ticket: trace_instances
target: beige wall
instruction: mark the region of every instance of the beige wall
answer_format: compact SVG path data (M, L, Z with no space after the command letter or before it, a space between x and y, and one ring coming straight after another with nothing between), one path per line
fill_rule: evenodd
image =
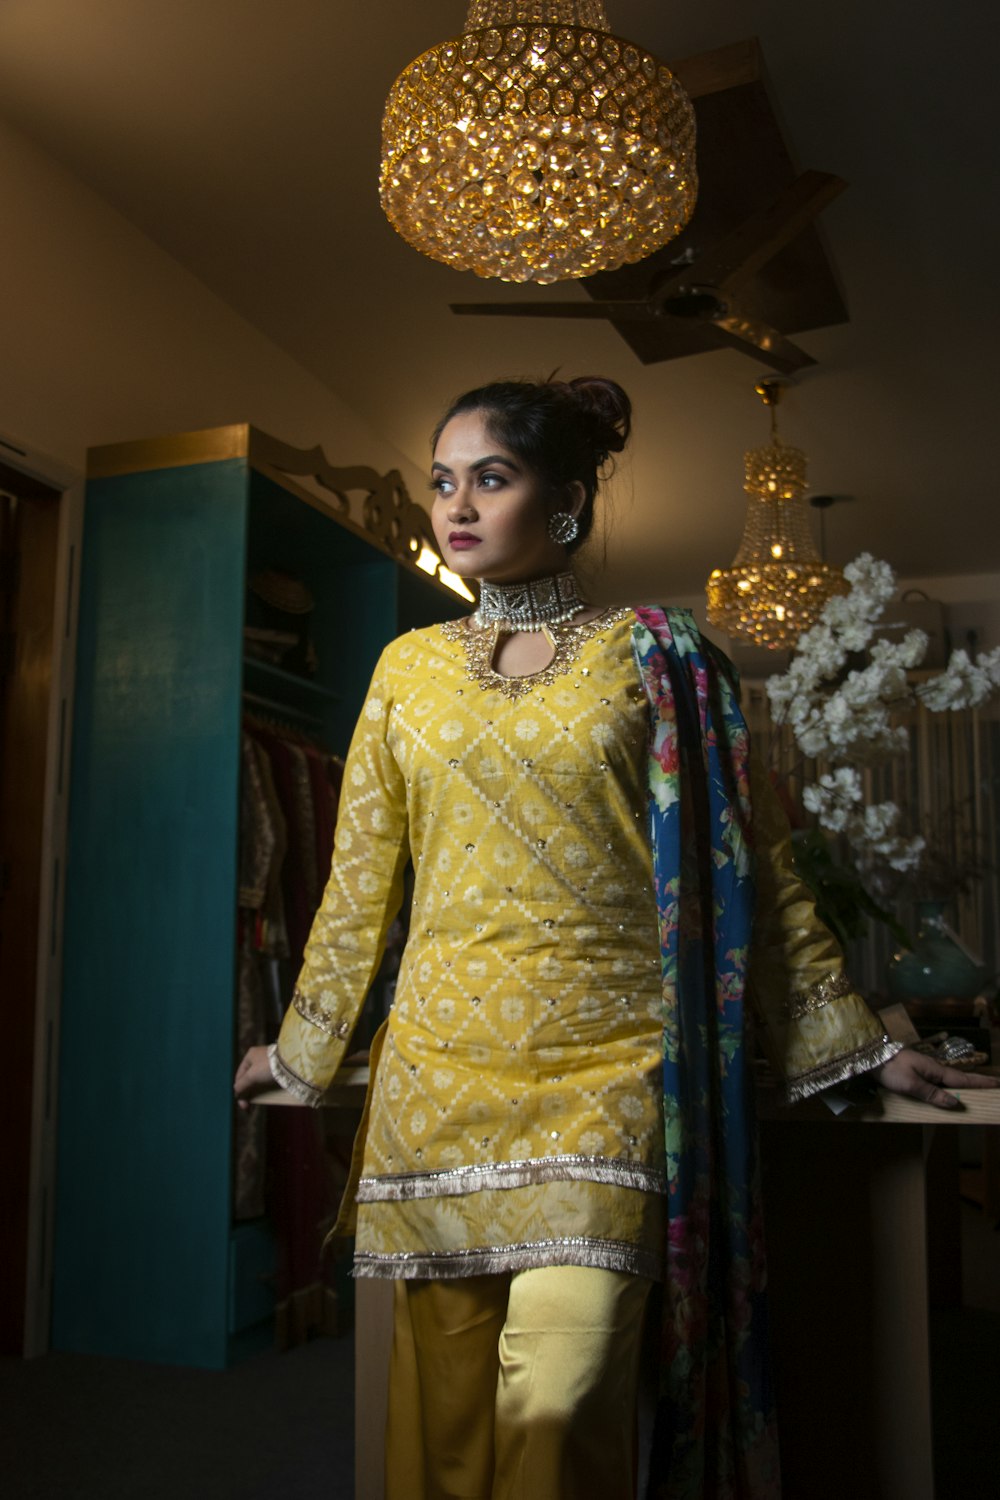
M322 445L333 464L369 464L381 471L399 467L414 496L422 495L422 476L389 442L375 434L345 403L230 308L107 203L22 136L0 122L0 259L4 285L0 304L0 433L81 471L87 446L247 421L296 446Z
M86 447L245 420L297 446L322 445L331 462L400 469L415 499L424 500L424 475L337 396L233 310L100 197L16 131L0 122L0 264L3 274L0 325L0 433L82 472ZM953 578L907 580L901 586L922 588L948 605L948 622L957 644L973 628L984 648L1000 643L1000 576L967 575ZM597 595L615 591L598 563ZM674 601L691 605L704 623L704 597ZM343 363L349 369L351 351L343 350Z

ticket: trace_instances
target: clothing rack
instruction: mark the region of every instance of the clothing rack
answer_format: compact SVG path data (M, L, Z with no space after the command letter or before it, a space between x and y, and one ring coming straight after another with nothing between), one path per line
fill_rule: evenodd
M244 690L242 696L244 703L263 709L284 719L292 718L304 723L319 727L323 725L323 718L308 711Z

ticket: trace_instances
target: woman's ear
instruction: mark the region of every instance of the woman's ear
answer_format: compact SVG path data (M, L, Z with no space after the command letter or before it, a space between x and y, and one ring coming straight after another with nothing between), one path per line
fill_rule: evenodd
M582 482L578 480L569 483L565 488L560 508L566 510L575 517L579 518L585 504L586 494L585 488Z

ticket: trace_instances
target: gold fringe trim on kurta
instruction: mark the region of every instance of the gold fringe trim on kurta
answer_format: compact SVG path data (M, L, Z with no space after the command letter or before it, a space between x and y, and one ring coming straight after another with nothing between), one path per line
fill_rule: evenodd
M648 1192L666 1192L666 1174L638 1162L577 1154L469 1166L423 1173L382 1174L360 1179L356 1196L357 1202L404 1201L411 1199L459 1195L484 1189L512 1189L546 1181L584 1180L620 1186Z
M575 1265L614 1270L656 1279L662 1275L662 1257L629 1243L586 1237L565 1237L498 1247L445 1251L383 1254L356 1252L353 1275L358 1278L389 1279L452 1279L478 1275L512 1272L544 1266Z

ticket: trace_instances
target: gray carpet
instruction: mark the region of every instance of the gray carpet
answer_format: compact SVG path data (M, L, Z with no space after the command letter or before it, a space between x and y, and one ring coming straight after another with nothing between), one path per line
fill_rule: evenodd
M55 1353L33 1361L0 1359L0 1488L6 1500L353 1500L353 1340L349 1337L318 1340L286 1353L268 1352L246 1358L227 1372L212 1372Z

